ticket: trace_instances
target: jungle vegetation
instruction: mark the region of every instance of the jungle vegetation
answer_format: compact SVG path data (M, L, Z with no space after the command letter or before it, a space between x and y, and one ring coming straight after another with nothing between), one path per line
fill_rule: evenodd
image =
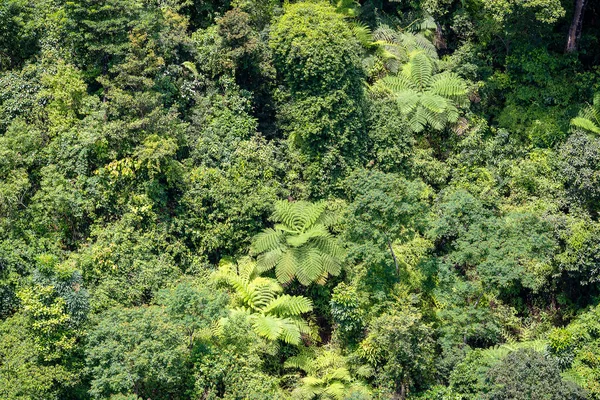
M600 400L600 2L577 0L0 0L0 398L8 400L154 400L275 399Z

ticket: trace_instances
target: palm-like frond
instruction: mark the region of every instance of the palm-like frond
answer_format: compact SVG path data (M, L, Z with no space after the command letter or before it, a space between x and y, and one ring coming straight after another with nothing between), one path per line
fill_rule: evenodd
M282 321L279 317L266 315L262 314L254 314L250 316L251 322L257 334L266 338L273 341L278 339L282 331Z
M229 260L220 263L219 271L213 276L216 280L227 284L235 290L237 302L242 305L235 308L231 312L241 313L247 316L257 334L270 340L281 340L291 344L300 344L302 334L310 334L310 327L299 315L312 311L313 307L311 300L302 296L282 295L283 289L277 281L271 278L256 276L256 264L246 257L236 264Z
M352 389L361 388L364 392L368 392L368 389L358 381L353 378L346 364L346 359L341 355L333 351L320 349L316 354L314 348L310 348L305 350L298 355L290 358L285 362L284 367L302 370L308 375L301 380L301 385L297 388L297 393L316 395L321 395L325 398L343 399L349 394Z
M283 295L274 299L266 305L262 310L262 312L279 316L295 316L312 311L313 307L312 301L310 299L300 296Z
M282 232L278 230L268 228L263 231L259 233L255 236L251 246L251 251L255 254L262 253L274 249L278 248L283 240L284 236Z
M410 54L410 60L402 66L402 70L398 75L384 77L376 83L375 87L383 87L394 96L401 112L406 116L411 130L418 133L428 126L436 130L442 130L450 123L456 122L459 117L458 107L466 106L468 103L466 82L456 74L448 72L436 73L435 62L423 51L415 51Z
M582 117L576 117L571 120L572 127L578 128L582 130L597 134L600 134L600 124L598 124L592 120L588 118Z
M430 85L434 69L433 61L421 51L418 51L411 54L409 62L405 64L401 72L416 85L419 89L423 90Z
M273 217L277 222L273 229L267 229L262 233L256 236L251 248L257 256L258 271L263 272L274 268L278 280L282 283L288 283L297 277L301 284L308 285L314 282L320 283L326 279L328 274L340 274L343 252L328 228L335 222L336 217L327 212L327 202L312 203L304 201L291 202L287 201L277 201Z
M456 74L449 72L443 72L432 77L430 84L430 91L438 95L458 101L466 100L467 90L466 82Z
M307 285L319 279L324 274L324 267L322 262L321 253L317 248L311 247L302 252L301 264L297 267L296 276L301 284Z
M574 129L578 129L587 132L596 134L600 134L600 92L594 95L594 100L592 105L588 105L587 107L580 111L579 115L571 120L571 127Z
M297 255L298 251L295 249L288 249L288 251L284 252L280 258L278 263L276 266L276 275L279 282L284 283L288 283L293 280L296 275L297 270L299 265L299 261Z
M418 89L414 82L409 78L404 75L399 75L395 76L387 76L381 79L382 85L394 93L404 93L402 92L412 93Z

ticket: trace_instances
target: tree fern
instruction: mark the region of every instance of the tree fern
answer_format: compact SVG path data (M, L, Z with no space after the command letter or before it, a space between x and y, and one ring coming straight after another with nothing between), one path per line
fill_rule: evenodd
M374 89L383 89L396 98L400 110L407 118L410 127L413 132L420 132L428 126L436 130L442 130L449 124L457 122L460 114L458 108L468 105L466 82L456 74L448 72L436 73L436 60L431 58L424 51L415 51L410 54L409 61L402 66L400 72L396 75L390 75L383 78L376 83Z
M600 93L597 93L594 97L593 104L587 107L580 111L579 115L571 120L571 125L572 129L591 133L596 134L600 134Z
M329 275L338 275L341 270L341 262L344 252L336 239L329 230L335 218L327 211L325 202L312 203L303 201L292 202L286 201L280 201L276 203L273 218L277 222L273 229L269 228L256 235L251 246L251 252L257 256L258 271L263 272L275 268L275 273L278 281L282 283L288 283L296 278L303 285L309 285L313 283L324 283Z
M301 315L312 311L313 307L311 300L302 296L293 296L281 294L284 290L275 279L258 276L257 264L248 258L243 258L237 263L230 260L223 260L220 264L219 269L214 275L214 279L233 288L235 292L234 300L237 305L232 312L243 313L248 317L256 333L269 340L279 340L296 345L300 343L302 335L310 333L310 327Z
M290 369L297 369L302 371L307 375L301 378L300 384L293 393L294 397L301 398L314 398L315 396L320 399L341 399L346 398L353 392L360 392L365 395L368 395L368 389L358 380L353 378L347 365L346 360L343 356L334 351L329 350L309 348L305 350L298 355L290 358L284 363L284 367Z

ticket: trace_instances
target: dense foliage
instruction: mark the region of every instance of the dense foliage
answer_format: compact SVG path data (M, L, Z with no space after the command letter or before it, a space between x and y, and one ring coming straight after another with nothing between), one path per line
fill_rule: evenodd
M579 0L0 0L0 398L9 400L108 399L361 399L600 399L600 4Z

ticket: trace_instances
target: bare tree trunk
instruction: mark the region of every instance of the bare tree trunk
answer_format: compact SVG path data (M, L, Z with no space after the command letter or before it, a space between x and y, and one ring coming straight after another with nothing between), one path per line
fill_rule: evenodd
M565 51L566 53L570 53L576 51L579 39L581 35L583 19L586 4L588 0L576 0L575 5L575 10L572 22L569 29Z

